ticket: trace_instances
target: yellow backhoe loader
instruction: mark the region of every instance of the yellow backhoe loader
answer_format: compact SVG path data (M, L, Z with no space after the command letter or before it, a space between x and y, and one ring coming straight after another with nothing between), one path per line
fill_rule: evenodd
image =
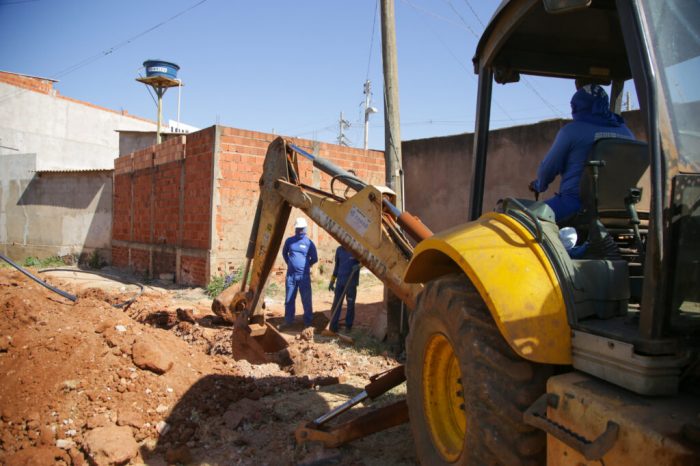
M264 318L259 308L262 290L278 251L291 206L299 208L350 251L408 305L410 323L406 346L407 407L418 456L422 464L675 465L700 464L700 80L700 3L693 0L512 0L501 3L480 40L473 61L479 79L469 222L434 235L410 215L397 210L390 189L370 185L281 138L271 143L265 162L260 199L247 256L252 278L239 289L229 290L216 300L213 310L234 324L236 337L253 345L266 338ZM551 208L540 202L506 197L496 206L483 206L488 154L488 132L493 83L516 83L523 74L612 84L611 106L618 110L624 83L632 79L645 121L647 143L617 139L598 141L592 151L580 186L584 209L574 225L590 246L586 257L572 260L561 241ZM312 188L299 181L299 156L311 158L314 166L333 177L329 193ZM334 192L338 182L352 188L351 196Z

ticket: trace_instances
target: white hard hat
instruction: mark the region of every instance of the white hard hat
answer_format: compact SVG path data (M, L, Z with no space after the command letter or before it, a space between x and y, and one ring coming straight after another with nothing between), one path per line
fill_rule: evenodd
M300 217L296 219L294 226L295 229L306 228L307 228L307 222L305 218L301 217Z

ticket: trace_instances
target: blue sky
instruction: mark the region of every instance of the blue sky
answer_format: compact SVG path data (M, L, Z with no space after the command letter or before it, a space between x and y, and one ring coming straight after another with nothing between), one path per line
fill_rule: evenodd
M352 145L362 147L363 83L368 78L373 84L373 104L381 111L370 119L370 148L383 149L381 36L377 0L245 0L172 0L165 2L134 0L0 0L0 70L59 79L56 88L64 95L155 120L156 106L143 85L136 82L145 59L157 58L178 63L184 86L181 103L181 121L202 128L216 123L241 128L333 142L338 138L338 122L341 110L352 126L345 133ZM395 0L402 140L474 131L476 81L471 62L478 38L499 2L480 0ZM492 110L492 127L511 126L544 119L568 116L572 82L529 78L521 84L494 87L497 104ZM170 90L164 98L164 119L177 119L177 90Z

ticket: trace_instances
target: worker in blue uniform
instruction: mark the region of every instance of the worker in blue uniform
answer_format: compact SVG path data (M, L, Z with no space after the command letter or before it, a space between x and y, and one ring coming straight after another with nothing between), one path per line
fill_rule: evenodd
M282 252L283 259L287 265L285 307L285 326L290 326L294 321L297 289L300 293L304 312L303 319L305 328L311 326L313 317L311 281L310 276L310 269L318 260L317 251L315 245L307 236L307 220L301 217L295 220L295 234L285 241Z
M581 208L579 189L580 180L589 154L595 141L602 138L619 137L634 139L633 134L625 124L621 116L609 111L609 99L604 89L598 84L586 84L576 81L577 90L570 101L573 121L560 129L549 151L541 163L537 172L537 178L530 183L529 189L536 193L544 192L557 175L561 177L559 192L544 202L553 209L557 223L561 223L573 217Z
M329 285L329 291L335 291L333 303L331 307L331 320L329 328L332 332L338 332L338 324L342 306L343 294L344 292L347 305L345 323L345 327L347 331L351 330L354 319L355 303L359 281L359 270L361 266L358 260L347 250L341 246L336 249L334 270Z

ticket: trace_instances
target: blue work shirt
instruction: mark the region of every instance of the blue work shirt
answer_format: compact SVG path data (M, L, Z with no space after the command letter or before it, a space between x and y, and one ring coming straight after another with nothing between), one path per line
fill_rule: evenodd
M635 138L628 127L623 124L619 126L604 126L582 121L573 121L562 128L558 133L551 148L541 163L538 169L536 182L534 188L539 192L544 192L557 175L561 176L558 195L571 200L574 212L580 210L580 181L586 161L594 143L598 139L612 137Z
M315 245L306 235L307 234L303 231L287 239L284 244L282 252L283 258L288 267L287 271L287 275L301 275L308 276L310 273L310 267L318 261L317 252Z
M359 261L348 251L340 245L336 250L335 257L335 264L332 276L335 276L339 284L345 284L350 277L353 271L353 268L360 265ZM355 273L353 277L351 285L357 286L359 282L359 273Z

